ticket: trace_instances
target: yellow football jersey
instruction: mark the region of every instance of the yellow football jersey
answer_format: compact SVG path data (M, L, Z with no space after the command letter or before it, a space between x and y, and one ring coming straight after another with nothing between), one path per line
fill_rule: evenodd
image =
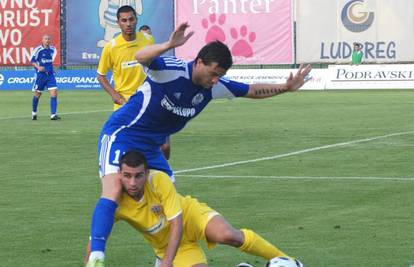
M124 192L121 197L117 211L115 216L116 220L123 220L127 222L137 230L142 233L144 237L153 248L156 254L161 258L168 243L170 225L169 221L182 214L183 218L183 235L181 240L180 247L185 247L200 240L205 240L204 230L209 220L218 213L206 205L189 196L184 197L177 193L175 188L167 174L159 171L151 170L144 188L144 194L141 200L137 201ZM207 244L211 247L215 244Z
M114 85L115 92L116 91L128 99L132 95L134 94L138 87L142 84L146 77L142 67L135 58L136 52L148 45L154 44L153 36L137 32L135 41L126 41L121 34L106 44L102 52L98 67L97 74L106 75L110 69L113 73Z

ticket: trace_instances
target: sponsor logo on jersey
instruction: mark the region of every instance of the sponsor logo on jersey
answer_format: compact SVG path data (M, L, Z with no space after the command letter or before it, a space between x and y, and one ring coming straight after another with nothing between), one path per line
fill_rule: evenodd
M204 99L204 97L202 93L199 93L193 97L192 101L192 105L195 106L201 103Z
M159 232L164 228L165 224L165 217L163 216L161 217L160 218L160 219L156 224L149 228L145 230L148 233L152 235L153 235Z
M140 65L140 63L136 60L132 60L134 61L130 61L122 62L121 64L121 68L124 69L134 67Z
M40 61L45 64L47 63L51 63L54 61L51 59L42 58Z
M196 112L195 108L187 108L176 106L165 94L164 97L161 101L161 106L172 113L182 117L191 117L195 116Z

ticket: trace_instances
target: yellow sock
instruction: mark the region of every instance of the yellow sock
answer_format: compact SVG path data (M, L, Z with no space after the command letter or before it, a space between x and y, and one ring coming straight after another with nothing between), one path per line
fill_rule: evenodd
M246 253L261 257L269 260L275 257L286 256L286 255L276 247L251 230L247 229L241 229L244 235L244 242L240 249L242 251Z

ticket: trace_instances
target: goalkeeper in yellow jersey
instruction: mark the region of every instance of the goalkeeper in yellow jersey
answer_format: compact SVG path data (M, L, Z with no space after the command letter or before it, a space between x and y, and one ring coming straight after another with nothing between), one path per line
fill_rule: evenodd
M275 257L286 256L283 252L251 230L247 229L236 230L225 218L205 204L189 196L182 196L178 194L168 175L162 172L148 169L147 161L141 152L129 151L121 157L119 165L119 172L123 190L119 205L113 207L116 211L115 220L124 220L141 233L153 249L157 257L157 267L207 267L207 261L204 253L197 241L204 240L211 249L216 243L224 244L239 248L242 251L268 260ZM104 266L104 253L100 251L90 253L88 248L87 267L99 267Z

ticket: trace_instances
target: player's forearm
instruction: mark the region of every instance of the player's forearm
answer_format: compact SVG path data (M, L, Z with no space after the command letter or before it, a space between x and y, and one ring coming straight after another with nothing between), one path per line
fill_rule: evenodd
M38 63L34 62L33 61L32 66L34 66L38 71L40 67L40 65Z
M177 216L177 217L170 221L170 227L169 240L165 253L163 260L163 262L168 263L172 263L175 257L181 240L182 234L183 223L182 220L182 215Z
M99 82L105 91L113 98L116 93L116 92L107 79L106 76L105 76L98 74L98 76L97 78Z
M186 43L188 39L192 36L194 32L189 32L186 36L185 31L189 27L188 23L181 23L177 28L170 36L168 41L161 44L157 44L145 47L141 50L136 53L136 60L140 63L148 67L154 59L170 49L181 46Z
M309 63L306 67L301 64L296 74L290 73L285 83L279 84L253 84L249 86L249 90L245 97L252 98L265 98L270 97L281 94L287 92L292 92L297 90L303 86L306 82L312 78L309 74L312 68Z
M249 85L249 90L245 97L250 98L259 99L266 98L281 94L289 91L285 82L281 84L253 84Z
M162 54L172 48L169 41L168 41L161 44L156 44L148 46L145 47L136 53L136 60L141 64L147 66L149 66L154 59Z

